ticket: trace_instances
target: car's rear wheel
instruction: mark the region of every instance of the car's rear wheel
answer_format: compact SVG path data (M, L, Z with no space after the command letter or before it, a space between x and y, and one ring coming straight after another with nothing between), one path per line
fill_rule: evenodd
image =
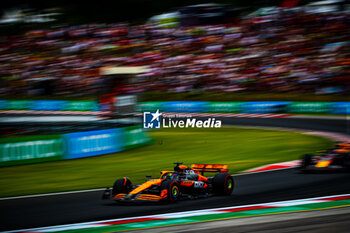
M180 190L178 182L169 180L168 181L164 181L161 185L161 193L165 190L167 190L167 196L163 199L161 200L165 201L170 202L175 202L179 199L180 195Z
M120 193L128 193L130 192L132 188L132 184L130 179L126 177L124 177L124 178L116 180L113 186L112 193L113 196Z
M214 193L218 195L231 195L234 188L234 182L233 178L230 174L226 173L219 173L215 175L212 181L213 189Z

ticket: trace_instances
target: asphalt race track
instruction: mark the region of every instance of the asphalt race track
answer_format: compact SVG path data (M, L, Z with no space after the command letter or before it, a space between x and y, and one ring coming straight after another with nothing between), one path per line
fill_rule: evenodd
M118 205L112 201L101 201L102 191L95 191L79 193L5 200L0 200L1 218L0 231L74 223L89 221L157 214L181 211L203 209L207 208L222 207L269 202L289 200L330 195L350 193L350 173L306 174L302 174L295 169L288 169L277 171L245 175L238 175L234 177L235 183L235 188L231 197L214 197L192 200L186 200L173 204L161 205L157 204L147 205ZM307 119L297 118L265 119L257 119L227 118L223 120L225 124L250 125L296 128L303 128L311 130L318 130L329 131L348 134L346 120Z
M294 169L287 169L278 171L240 176L234 177L236 183L234 193L229 197L213 197L194 200L185 200L174 204L160 205L156 204L148 205L131 205L121 206L117 205L112 201L100 201L102 192L98 191L82 193L20 199L0 201L1 215L1 230L5 230L27 228L80 222L127 217L191 210L249 204L313 197L328 195L350 193L350 174L346 173L332 174L301 174Z

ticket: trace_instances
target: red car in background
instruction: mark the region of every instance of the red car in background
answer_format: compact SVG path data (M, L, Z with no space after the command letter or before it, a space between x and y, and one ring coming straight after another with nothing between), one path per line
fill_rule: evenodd
M334 148L327 150L323 151L319 151L320 155L309 154L305 154L302 158L300 169L302 172L323 171L350 171L350 143L337 143Z

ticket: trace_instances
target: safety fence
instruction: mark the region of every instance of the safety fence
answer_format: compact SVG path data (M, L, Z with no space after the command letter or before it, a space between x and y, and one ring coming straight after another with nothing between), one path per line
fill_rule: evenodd
M111 153L118 152L134 148L151 143L151 139L146 131L138 125L126 127L102 130L71 133L59 135L48 135L30 136L0 139L0 166L7 166L49 161L71 159L80 158Z

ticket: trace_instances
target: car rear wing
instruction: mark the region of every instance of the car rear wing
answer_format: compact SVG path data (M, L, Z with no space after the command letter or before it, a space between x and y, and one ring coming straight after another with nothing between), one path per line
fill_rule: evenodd
M192 164L191 167L192 170L202 172L200 173L207 172L214 172L227 173L228 171L228 165L210 164Z

